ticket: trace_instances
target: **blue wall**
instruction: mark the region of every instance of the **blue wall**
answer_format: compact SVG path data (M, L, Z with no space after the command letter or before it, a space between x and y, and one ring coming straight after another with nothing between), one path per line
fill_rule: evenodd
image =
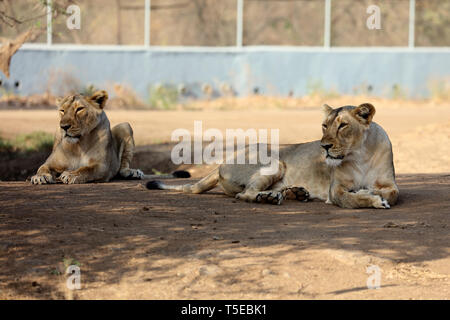
M428 85L430 80L448 80L450 76L450 49L419 49L411 50L400 48L357 48L353 49L337 48L326 50L319 48L245 47L241 49L227 48L159 48L75 47L55 46L51 48L26 46L13 56L11 67L11 78L7 79L0 73L4 87L23 95L44 92L51 72L60 71L71 74L84 84L93 84L97 87L109 89L113 83L129 84L144 100L148 98L150 85L165 84L177 86L183 83L194 96L202 98L201 85L208 82L219 93L222 82L231 85L236 94L242 96L253 92L258 87L260 94L301 96L307 94L313 86L327 90L333 90L342 94L353 94L356 90L363 91L370 87L374 95L386 97L392 95L392 89L395 85L410 98L425 97L429 95ZM18 81L19 87L13 86Z

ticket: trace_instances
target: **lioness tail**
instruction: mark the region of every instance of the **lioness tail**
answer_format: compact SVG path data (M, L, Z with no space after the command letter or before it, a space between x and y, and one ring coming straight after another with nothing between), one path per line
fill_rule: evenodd
M144 178L142 179L153 179L158 178L162 179L179 178L190 178L191 176L189 172L187 171L181 170L177 170L170 174L156 175L144 175Z
M156 189L163 190L170 190L181 191L187 193L202 193L207 191L215 187L219 180L219 172L217 168L207 175L207 176L196 183L192 184L176 185L169 185L162 182L158 180L154 180L147 182L146 187L152 190Z

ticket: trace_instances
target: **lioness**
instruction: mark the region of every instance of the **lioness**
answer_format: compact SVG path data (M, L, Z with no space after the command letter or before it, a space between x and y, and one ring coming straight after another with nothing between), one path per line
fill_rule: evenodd
M291 145L280 149L278 171L270 175L261 175L260 169L263 165L237 164L223 164L197 183L184 185L172 186L164 184L159 181L149 181L146 188L153 189L177 190L189 193L204 193L219 184L226 194L245 201L279 204L285 199L296 199L304 202L310 199L319 199L346 208L358 208L369 207L386 209L395 204L399 193L395 180L392 147L386 132L377 124L371 121L376 111L373 105L367 103L357 106L346 106L334 109L324 104L325 118L322 125L323 135L320 141Z
M135 147L132 128L128 123L121 123L110 129L110 123L103 109L108 98L107 91L97 91L90 97L79 95L70 95L58 102L60 117L60 127L57 132L51 155L31 179L32 184L42 184L55 183L57 175L60 174L58 178L65 184L74 184L90 182L104 182L108 181L117 175L129 179L141 179L158 177L154 175L145 175L140 169L131 169L130 165ZM172 174L162 176L166 178L183 177L190 177L189 173L185 171L176 171Z

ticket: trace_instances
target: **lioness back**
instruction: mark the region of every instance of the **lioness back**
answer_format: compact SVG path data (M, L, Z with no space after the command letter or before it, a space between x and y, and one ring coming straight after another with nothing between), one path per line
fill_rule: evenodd
M324 120L322 124L322 140L293 145L281 149L273 171L268 172L259 164L222 165L197 183L178 186L169 186L157 181L146 184L149 189L164 189L195 193L202 193L214 188L217 184L221 186L225 193L245 201L279 204L285 199L294 199L302 201L310 199L319 199L342 207L351 208L371 207L376 208L388 208L397 202L398 188L395 182L392 147L387 134L380 126L372 121L375 111L373 105L366 103L356 106L346 106L334 109L326 105L324 107Z

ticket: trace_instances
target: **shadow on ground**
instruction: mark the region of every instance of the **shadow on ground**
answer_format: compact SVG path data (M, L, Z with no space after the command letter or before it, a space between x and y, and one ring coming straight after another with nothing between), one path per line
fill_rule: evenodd
M340 253L359 252L380 263L423 265L436 259L448 259L450 199L449 195L450 175L401 175L398 179L401 196L398 205L389 210L361 209L357 210L343 209L318 202L301 203L289 201L280 206L260 205L239 202L222 194L218 188L204 195L189 195L160 191L146 190L139 181L118 181L102 184L33 186L24 182L0 182L0 297L5 299L18 298L80 298L137 297L132 294L120 294L114 290L137 290L146 285L154 288L153 293L144 298L228 297L240 297L243 292L251 297L276 297L291 298L320 296L319 289L309 290L304 283L312 287L308 273L297 291L284 291L275 283L263 283L274 271L289 278L293 271L282 272L287 265L305 270L322 262L314 263L312 252L327 250ZM70 297L63 286L65 267L74 263L80 265L86 293L79 292ZM338 294L360 290L359 286L343 284L335 290L324 288L325 292ZM323 257L325 265L334 259L346 263L354 258L345 256ZM220 291L223 295L212 294L213 290ZM206 275L209 280L201 280Z

